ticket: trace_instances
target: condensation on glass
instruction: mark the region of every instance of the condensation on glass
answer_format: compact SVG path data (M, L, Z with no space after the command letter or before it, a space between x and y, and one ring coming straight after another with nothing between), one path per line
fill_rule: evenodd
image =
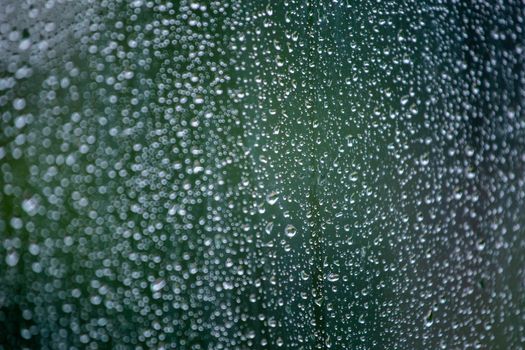
M522 1L286 1L3 0L0 13L0 349L523 349L525 342L525 9Z

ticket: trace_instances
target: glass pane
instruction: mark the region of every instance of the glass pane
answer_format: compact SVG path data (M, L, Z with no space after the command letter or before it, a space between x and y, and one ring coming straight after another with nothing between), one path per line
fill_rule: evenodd
M525 342L525 70L524 6L518 1L483 2L397 1L239 1L4 0L0 15L0 349L459 349L522 349Z

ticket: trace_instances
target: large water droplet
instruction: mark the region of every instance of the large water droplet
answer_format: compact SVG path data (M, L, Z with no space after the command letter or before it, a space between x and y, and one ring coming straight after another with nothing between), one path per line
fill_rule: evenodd
M291 238L295 236L297 232L297 230L294 225L288 224L285 228L285 232L286 236Z
M26 102L24 98L16 98L13 102L13 107L17 110L21 110L25 108L26 104Z
M329 273L327 277L327 280L330 282L335 282L339 280L339 275L335 273Z
M429 327L432 326L433 322L433 314L432 310L430 310L425 317L425 327Z
M273 205L278 201L279 197L279 193L275 191L272 191L266 195L266 200L269 205Z
M166 281L162 279L157 279L151 284L151 288L152 292L159 292L166 285Z
M23 210L31 216L35 215L38 210L38 201L34 198L28 198L30 199L26 199L22 202L22 206Z
M12 251L14 252L10 252L6 257L5 260L7 264L7 265L12 267L16 266L19 260L19 256L17 252L16 251Z

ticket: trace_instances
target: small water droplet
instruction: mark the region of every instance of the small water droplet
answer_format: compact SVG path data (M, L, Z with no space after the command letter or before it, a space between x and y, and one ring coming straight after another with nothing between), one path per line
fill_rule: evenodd
M327 280L330 282L335 282L339 280L339 275L335 273L330 273L329 275L328 273Z
M265 227L265 232L268 234L270 234L273 228L274 224L273 222L269 222Z
M479 251L483 251L485 248L485 244L486 246L485 240L481 239L476 242L476 249Z
M361 324L365 324L365 322L364 315L362 315L358 318L358 322Z

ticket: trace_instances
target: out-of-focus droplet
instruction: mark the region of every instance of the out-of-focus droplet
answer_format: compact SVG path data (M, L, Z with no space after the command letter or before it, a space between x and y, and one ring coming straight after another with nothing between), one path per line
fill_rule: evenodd
M23 210L28 214L31 216L35 215L38 210L38 202L36 198L32 197L33 198L30 198L23 200L22 205Z
M15 251L11 251L13 252L8 253L6 257L5 256L5 261L8 266L13 267L17 265L19 260L19 256L17 252Z
M163 279L157 279L151 284L151 288L152 292L158 292L164 288L166 284L166 281Z
M13 105L14 109L18 110L22 110L23 109L26 107L26 102L24 98L16 98L15 100L14 98Z

